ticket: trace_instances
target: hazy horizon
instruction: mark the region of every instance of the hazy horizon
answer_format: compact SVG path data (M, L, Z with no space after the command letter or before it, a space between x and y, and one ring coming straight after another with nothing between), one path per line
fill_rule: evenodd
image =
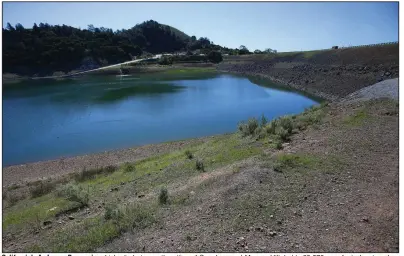
M195 2L167 2L163 3L149 2L33 2L3 2L3 29L9 21L14 26L19 23L28 28L32 27L34 23L48 23L52 25L66 25L79 28L86 29L89 24L99 27L111 28L115 31L119 29L128 29L147 20L153 20L177 28L190 36L207 37L216 44L231 48L237 48L241 45L245 45L250 50L271 48L280 51L292 51L322 49L329 48L334 45L344 46L370 44L398 41L398 2L268 2L257 2L253 3L241 2L211 2L207 3Z

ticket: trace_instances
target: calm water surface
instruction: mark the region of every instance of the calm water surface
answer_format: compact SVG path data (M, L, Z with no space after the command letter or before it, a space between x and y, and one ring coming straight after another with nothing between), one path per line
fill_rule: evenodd
M147 144L236 131L237 122L253 116L259 117L263 114L270 119L286 114L296 114L317 103L315 100L291 91L280 90L268 81L257 81L244 77L220 74L211 76L165 78L154 75L118 77L114 76L100 77L88 77L59 81L50 80L34 81L13 85L3 89L3 166L112 150Z

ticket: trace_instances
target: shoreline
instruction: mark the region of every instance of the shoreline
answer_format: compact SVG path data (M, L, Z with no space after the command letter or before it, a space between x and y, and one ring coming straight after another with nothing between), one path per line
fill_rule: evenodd
M119 165L128 162L138 161L152 156L156 156L174 151L179 150L183 147L194 144L199 144L215 137L226 136L226 134L215 135L179 140L152 144L148 144L140 146L122 149L107 151L99 153L88 154L70 157L63 157L51 160L47 160L7 166L2 169L3 188L17 185L21 185L38 180L50 178L57 179L66 175L86 169L105 167L109 165Z
M15 185L20 185L25 183L48 178L59 178L72 173L85 169L104 167L110 165L118 165L127 162L139 161L148 157L166 153L177 150L186 145L205 141L213 137L224 136L227 134L218 134L215 135L158 143L139 146L96 153L92 153L70 157L62 157L54 159L26 163L22 164L10 165L3 168L3 189ZM225 71L216 69L216 73L241 75L246 76L268 79L274 82L282 84L284 87L313 95L329 101L336 101L338 97L327 95L323 93L294 85L289 84L280 79L276 79L268 75L254 73L252 72L241 72ZM174 69L179 67L170 67ZM163 69L168 71L169 68ZM150 70L149 66L146 70Z
M219 73L225 73L237 75L248 76L259 78L267 79L271 81L279 84L286 88L293 89L291 90L296 90L299 92L307 94L310 96L318 97L318 98L333 102L337 101L341 98L340 97L322 92L308 87L304 87L304 86L286 82L286 81L269 75L256 73L252 72L240 72L236 71L218 70Z

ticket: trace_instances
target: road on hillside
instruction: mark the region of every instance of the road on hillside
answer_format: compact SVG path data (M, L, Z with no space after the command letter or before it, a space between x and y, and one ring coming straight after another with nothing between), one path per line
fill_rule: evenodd
M107 66L90 70L83 71L72 74L63 75L59 76L54 76L42 77L32 78L35 79L54 78L62 78L74 76L92 72L110 68L128 64L140 62L144 60L156 59L161 58L162 55L160 54L158 55L156 55L150 58L137 59L135 60L125 62Z

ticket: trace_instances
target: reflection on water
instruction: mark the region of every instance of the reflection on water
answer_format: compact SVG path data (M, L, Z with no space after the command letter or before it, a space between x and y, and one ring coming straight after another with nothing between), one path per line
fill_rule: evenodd
M183 74L166 77L155 74L121 77L112 76L102 77L88 77L58 81L50 80L26 82L3 89L3 164L8 165L97 152L146 144L235 131L238 121L264 114L270 119L281 115L298 113L316 103L316 100L275 85L269 81L229 75L191 75Z

